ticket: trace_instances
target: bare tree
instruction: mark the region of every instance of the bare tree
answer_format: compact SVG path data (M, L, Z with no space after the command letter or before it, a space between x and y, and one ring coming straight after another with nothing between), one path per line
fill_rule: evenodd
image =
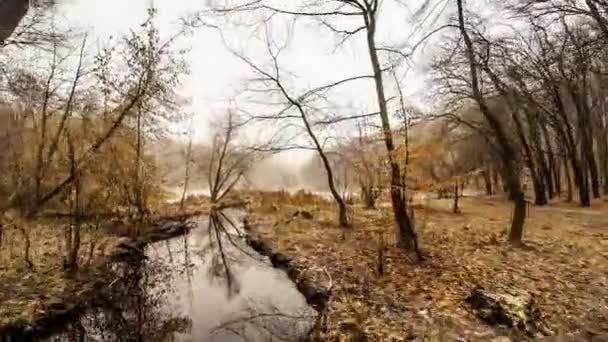
M0 47L10 37L26 14L29 8L30 1L26 0L4 0L0 2Z
M192 162L192 147L194 130L193 129L193 117L190 118L188 133L188 141L186 149L184 156L185 160L185 167L182 193L180 201L180 210L183 210L188 189L190 178L190 169Z
M488 124L491 128L496 139L504 169L505 179L509 189L510 195L514 202L513 218L509 235L509 240L516 243L521 242L522 238L526 211L526 203L520 180L519 168L516 162L517 158L517 152L505 130L505 127L492 111L489 106L485 97L480 89L480 81L478 72L479 68L479 64L475 47L467 29L464 8L462 0L456 0L458 11L458 25L461 36L465 44L465 52L468 60L468 64L470 75L470 84L473 98Z
M209 152L207 168L208 183L210 194L211 202L216 203L222 200L243 178L251 167L252 163L257 156L257 152L247 149L238 143L238 131L243 125L235 111L228 110L225 117L216 127L218 130L213 137L211 148Z
M391 181L390 191L394 214L397 225L396 233L398 244L404 247L414 249L419 257L416 235L413 225L409 217L404 194L404 185L399 164L394 155L396 150L388 112L388 107L383 76L384 69L381 65L379 53L383 52L405 56L409 55L396 49L378 46L376 42L376 33L379 8L382 1L374 0L334 0L321 3L314 1L302 4L296 9L286 9L275 7L262 0L258 0L231 7L224 7L219 11L223 13L259 10L268 11L272 13L298 17L308 17L319 20L323 26L342 37L340 44L359 33L364 33L368 49L379 108L378 112L381 119L382 132L389 162L387 166ZM342 28L329 21L330 18L342 18L347 23L357 22L355 27Z
M51 44L58 39L66 37L54 30L49 30L49 19L53 17L48 9L55 4L56 0L2 0L0 3L0 49L8 45L45 47Z
M142 26L144 33L132 32L131 36L125 38L124 43L125 52L122 57L129 72L120 71L122 76L113 75L107 72L107 67L111 62L115 53L113 49L106 49L97 56L97 67L96 74L103 87L113 94L114 98L106 102L115 101L115 106L104 111L104 117L111 118L107 127L78 157L76 165L80 168L85 167L124 124L126 118L141 105L149 103L150 99L167 94L166 89L171 88L179 82L182 71L179 58L172 49L172 43L184 32L180 32L166 41L161 43L158 32L153 24L156 10L150 8L148 18ZM68 175L57 183L49 186L49 190L37 197L26 215L34 215L44 204L64 191L75 179L77 172ZM66 105L66 113L70 113L71 107Z
M307 91L298 96L291 93L284 83L279 62L281 52L286 46L274 49L272 39L268 33L268 28L266 28L266 48L272 63L269 72L241 54L234 54L252 69L251 70L259 76L253 82L249 91L269 94L273 96L280 96L283 100L281 109L277 114L267 115L254 115L252 119L265 122L282 122L290 126L294 119L301 122L306 136L312 142L312 148L320 158L326 173L329 189L338 207L338 220L341 227L349 227L346 203L338 191L335 181L334 170L323 144L314 128L320 123L314 121L311 117L316 110L313 102L323 97L323 93L344 83L368 77L368 76L355 77L339 81ZM308 148L301 146L276 147L272 150L282 150L296 148ZM293 110L297 114L291 114Z

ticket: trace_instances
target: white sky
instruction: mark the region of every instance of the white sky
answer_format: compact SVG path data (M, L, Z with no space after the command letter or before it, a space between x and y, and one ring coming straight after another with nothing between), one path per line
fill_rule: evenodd
M188 111L195 114L195 138L203 142L209 139L208 121L215 115L221 115L226 105L244 86L251 75L248 67L238 60L226 49L218 32L213 29L198 29L185 43L191 49L187 57L191 69L179 94L191 100ZM318 25L309 21L298 25L289 48L281 59L282 66L295 74L288 83L295 94L301 93L310 87L329 83L348 77L371 74L371 69L364 34L360 33L337 51L335 49L336 36L326 29L320 29ZM149 0L65 0L59 8L59 16L65 18L70 25L86 31L102 45L109 35L119 36L142 22L145 18ZM420 1L384 0L380 16L377 40L379 45L392 45L405 43L413 28L408 19ZM180 18L197 11L205 9L205 0L154 0L154 5L159 9L158 26L162 34L169 35L180 28ZM346 85L332 95L335 101L357 110L347 115L376 111L375 106L376 101L373 80ZM242 28L233 28L224 27L224 34L232 48L240 51L263 66L267 56L256 38ZM421 105L428 101L428 92L424 91L424 74L419 67L415 67L402 82L403 89L409 103ZM389 80L386 87L387 97L396 94ZM428 56L422 56L418 61L428 61ZM296 155L291 155L292 162L299 159ZM411 8L406 8L404 3L408 3ZM275 32L282 28L273 27Z
M225 49L219 36L213 29L199 29L188 41L191 51L188 57L192 70L185 83L182 95L192 98L194 111L199 115L205 116L232 95L243 80L243 75L248 69ZM345 75L370 74L369 60L362 35L358 35L357 39L337 52L333 53L334 37L329 31L320 29L311 24L298 27L285 63L286 67L298 75L298 84L321 84L326 81L339 79ZM86 0L66 0L60 8L61 15L68 19L70 24L85 29L103 42L109 35L117 36L136 26L144 20L149 0L106 0L102 1ZM162 33L168 34L179 29L179 18L195 11L205 8L205 0L155 0L154 4L159 10L159 26ZM409 11L395 1L384 1L386 8L382 14L379 42L395 41L400 42L404 41L411 27L406 21ZM232 46L236 45L239 50L249 44L252 38L229 31L226 34ZM412 87L419 91L418 82L408 82L409 93L413 93ZM351 92L352 100L360 101L362 94ZM260 51L246 51L248 56L254 56ZM364 91L373 90L371 80ZM374 98L374 94L365 93L364 97Z

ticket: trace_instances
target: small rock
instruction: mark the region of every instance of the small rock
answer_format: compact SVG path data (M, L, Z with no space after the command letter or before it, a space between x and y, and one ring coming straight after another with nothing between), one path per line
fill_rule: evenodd
M475 311L476 315L487 323L493 326L499 325L503 325L509 328L515 328L529 335L533 335L538 330L541 323L541 313L534 303L533 296L527 293L518 293L514 291L508 291L504 290L498 291L489 291L479 287L474 289L466 300Z
M309 211L301 210L297 210L293 215L293 217L300 217L307 220L311 220L313 219L313 215Z
M281 253L276 253L271 256L271 263L276 267L280 268L287 267L287 265L291 262L291 258Z

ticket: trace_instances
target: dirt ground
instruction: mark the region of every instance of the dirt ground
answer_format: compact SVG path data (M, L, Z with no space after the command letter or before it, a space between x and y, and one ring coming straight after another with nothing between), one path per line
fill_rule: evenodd
M424 261L418 262L410 255L394 246L392 216L388 204L384 203L375 210L365 210L354 205L351 210L353 227L347 230L336 227L332 204L300 194L274 193L254 196L250 217L259 235L271 241L274 251L290 256L293 265L320 284L333 284L327 312L327 331L323 339L330 341L347 341L354 327L363 331L370 341L391 341L414 340L449 341L459 340L484 341L514 333L488 326L474 315L465 299L473 288L480 286L488 289L505 288L529 292L542 313L542 335L592 337L608 333L608 202L600 200L593 203L593 207L585 209L572 204L554 203L546 207L530 207L525 230L525 245L516 248L505 241L511 215L511 203L497 198L478 197L461 199L461 214L451 214L451 200L433 200L415 204L417 228ZM300 209L312 213L312 219L292 215ZM378 250L386 247L381 258ZM383 266L382 275L378 267L381 262Z

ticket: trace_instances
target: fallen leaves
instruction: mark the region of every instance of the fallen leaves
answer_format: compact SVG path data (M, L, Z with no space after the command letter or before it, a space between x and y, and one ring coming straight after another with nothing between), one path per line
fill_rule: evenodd
M62 266L62 242L64 232L61 225L56 222L39 221L34 223L27 229L31 242L31 258L34 265L33 269L28 268L23 258L24 242L22 235L17 231L5 230L3 237L3 244L0 250L0 328L13 325L19 322L32 323L36 318L44 314L48 307L56 303L70 302L81 291L86 288L87 270L83 268L78 277L67 277ZM92 230L82 229L82 243L79 256L81 265L88 262L91 243L96 247L103 246L104 241L111 245L117 245L114 241L119 239L100 230ZM93 252L93 258L103 255L103 249L96 248Z
M431 207L417 209L417 221L426 223L423 231L419 231L421 247L428 260L419 264L413 263L403 251L394 247L392 220L389 207L369 211L356 207L352 208L353 229L343 230L334 225L335 215L330 205L291 205L289 201L274 202L268 199L257 202L277 209L259 215L256 207L251 208L251 219L261 224L257 225L258 233L272 242L275 252L284 253L313 280L323 281L322 267L327 267L337 285L328 307L326 341L340 341L343 335L340 328L346 322L357 321L370 341L388 341L406 337L419 340L486 340L496 336L496 332L475 317L464 300L472 288L479 286L491 288L495 286L508 287L534 294L549 330L556 334L582 334L596 321L608 322L608 289L606 285L608 245L597 235L603 226L608 231L608 215L604 209L584 211L560 206L532 209L526 226L524 247L514 247L504 241L511 208L507 202L497 200L464 198L461 203L464 214L451 215L449 201L432 201ZM379 259L377 244L381 236L388 243L384 257L384 275L380 277L375 269ZM312 220L291 216L299 209L312 213ZM600 326L599 331L608 332L608 326Z

